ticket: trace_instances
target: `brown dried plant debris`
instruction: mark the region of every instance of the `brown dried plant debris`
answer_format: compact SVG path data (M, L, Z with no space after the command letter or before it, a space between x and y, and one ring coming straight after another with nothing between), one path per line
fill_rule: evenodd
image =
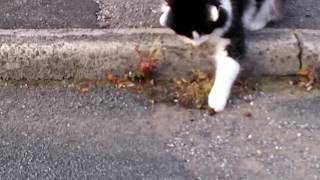
M244 115L244 117L249 119L253 117L252 113L250 112L246 112L242 115Z
M192 77L190 80L182 79L176 79L175 78L173 87L174 86L177 93L177 97L176 97L180 104L187 106L192 107L199 109L210 109L207 105L207 97L213 84L212 76L210 73L206 73L199 70L193 70Z
M140 60L136 68L130 70L122 76L118 76L110 72L107 74L106 79L110 82L117 88L130 88L148 96L156 102L163 102L177 104L187 107L200 109L209 110L210 114L214 114L207 105L207 97L213 85L213 81L212 74L199 70L193 70L191 78L187 79L183 78L174 78L169 81L160 81L161 78L154 77L155 71L156 71L158 58L161 53L161 44L160 46L157 39L148 52L143 52L140 50L139 45L135 45L135 50L138 55ZM243 81L238 81L236 87L242 86L247 88L235 88L236 93L244 96L248 94L247 90L250 89L247 82Z
M90 88L88 87L81 87L80 90L81 93L89 93L90 92Z
M213 77L211 73L206 72L199 70L193 70L191 78L188 79L184 78L174 78L173 80L164 82L161 81L157 82L155 86L149 86L151 85L141 87L141 92L152 98L157 101L170 103L177 104L184 106L184 107L200 109L204 110L208 110L211 115L215 114L208 105L208 95L213 85ZM251 94L257 90L256 84L251 82L250 80L238 80L233 88L233 92L232 95L236 97L244 100L250 102L252 101Z
M158 42L159 42L158 38L153 44L148 53L142 52L138 44L136 44L134 48L139 57L140 60L137 66L137 67L132 70L127 71L123 76L124 77L119 77L110 72L108 73L107 74L107 80L111 82L113 84L118 88L124 88L133 87L140 83L144 83L149 82L152 84L154 84L153 76L156 69L158 58L161 52L161 47Z
M297 78L292 78L289 82L290 85L297 86L303 88L304 88L308 91L310 91L316 86L319 79L316 68L312 66L308 65L310 66L304 66L297 71Z

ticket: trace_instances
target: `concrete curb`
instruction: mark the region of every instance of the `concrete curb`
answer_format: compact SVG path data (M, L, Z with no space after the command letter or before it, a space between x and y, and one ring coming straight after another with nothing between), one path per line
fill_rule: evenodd
M206 70L213 70L212 61L208 54L200 51L190 51L190 47L183 44L171 31L164 29L130 29L108 30L86 29L59 29L57 30L0 30L0 78L6 80L10 79L15 80L27 79L28 80L41 80L84 79L100 79L105 78L106 72L111 71L117 73L121 73L127 70L133 69L139 62L139 57L135 50L135 44L138 44L142 52L148 52L155 42L163 49L159 60L157 73L160 77L167 78L188 75L194 68ZM244 72L256 75L281 75L294 74L299 68L302 63L311 64L320 68L320 46L317 40L320 36L320 31L302 30L293 31L288 29L264 29L266 30L248 34L248 54L243 66Z
M320 31L318 30L298 30L297 33L297 38L299 42L300 50L300 58L302 65L309 66L314 66L319 69L320 65Z

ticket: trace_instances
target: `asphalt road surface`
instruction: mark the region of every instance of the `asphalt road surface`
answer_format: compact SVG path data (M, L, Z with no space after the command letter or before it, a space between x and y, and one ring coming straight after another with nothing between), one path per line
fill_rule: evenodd
M54 1L48 0L0 0L0 28L4 29L25 28L117 28L140 27L159 27L158 21L160 14L160 8L161 0L102 0L58 0ZM299 28L320 29L320 0L287 0L285 15L284 19L273 26L274 27L289 28Z
M96 12L99 11L99 6L94 1L90 0L24 0L0 0L0 28L5 29L9 29L26 28L30 29L47 28L66 28L70 27L77 28L92 28L97 27L97 19Z
M111 180L125 179L129 180L154 179L190 180L199 179L210 180L214 179L225 180L233 179L264 180L275 180L284 179L297 180L306 179L311 180L320 178L320 90L308 92L291 88L273 88L252 93L252 103L239 99L233 99L227 110L215 116L209 116L206 112L164 104L153 104L150 99L126 90L115 89L108 87L93 87L89 93L82 93L77 88L57 85L43 85L34 87L26 85L13 86L2 84L0 90L0 179L106 179ZM252 118L244 114L251 112Z

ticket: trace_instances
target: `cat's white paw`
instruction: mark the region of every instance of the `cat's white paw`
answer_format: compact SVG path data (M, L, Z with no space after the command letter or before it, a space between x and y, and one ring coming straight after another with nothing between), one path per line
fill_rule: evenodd
M224 110L226 106L229 94L224 94L227 92L220 92L213 90L212 90L209 95L208 98L208 103L209 107L213 109L216 112L220 112Z
M232 86L240 71L240 64L236 61L230 57L226 56L226 52L225 51L221 51L221 52L217 54L215 59L216 61L216 73L214 85L211 90L208 97L208 105L216 112L220 112L224 110L228 100L231 90Z

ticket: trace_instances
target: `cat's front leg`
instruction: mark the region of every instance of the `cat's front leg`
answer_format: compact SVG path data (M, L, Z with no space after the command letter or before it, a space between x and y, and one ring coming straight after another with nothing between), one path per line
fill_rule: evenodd
M226 51L223 51L214 56L214 57L216 65L215 77L215 81L213 86L209 94L208 99L208 103L211 108L215 110L215 112L220 112L224 110L226 105L233 85L240 71L240 64L235 60L229 56L228 55Z

